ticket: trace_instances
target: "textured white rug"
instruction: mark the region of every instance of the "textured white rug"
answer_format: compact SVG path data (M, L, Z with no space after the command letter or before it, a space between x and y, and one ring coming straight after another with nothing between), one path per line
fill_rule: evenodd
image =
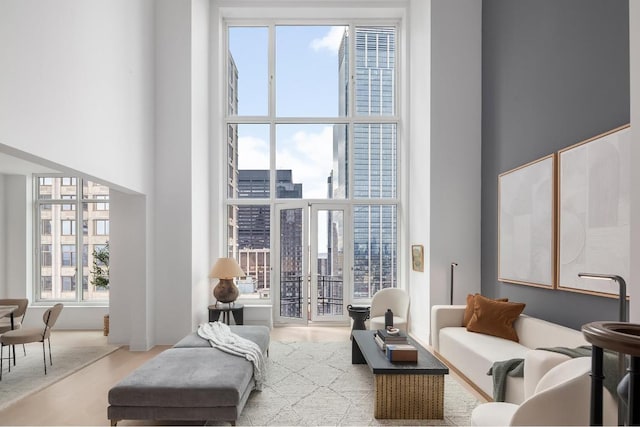
M367 365L351 365L351 342L340 342L305 343L295 342L271 342L267 379L263 392L254 391L250 397L237 424L242 425L294 425L298 426L315 425L469 425L469 417L472 410L479 402L450 376L445 376L445 420L378 420L373 417L374 403L374 378Z
M26 345L26 356L24 355L22 346L16 346L16 366L11 365L11 372L8 371L8 347L3 348L2 379L0 383L0 411L18 400L38 391L62 379L93 362L116 350L119 346L109 345L79 346L75 345L56 345L54 336L51 343L53 366L49 365L49 349L46 350L47 364L47 375L44 374L42 343L32 343Z

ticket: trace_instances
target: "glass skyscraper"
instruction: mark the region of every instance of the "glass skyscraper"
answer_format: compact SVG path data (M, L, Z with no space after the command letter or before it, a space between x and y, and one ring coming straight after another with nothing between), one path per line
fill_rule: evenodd
M391 199L396 197L397 172L396 141L396 125L392 123L366 123L366 116L382 116L395 114L394 96L395 78L395 44L396 32L394 27L356 27L355 42L355 116L364 119L354 125L352 159L348 159L349 147L348 132L341 126L334 126L334 151L333 198L348 198L349 180L353 181L351 198L363 202L354 206L353 216L354 250L354 298L369 298L379 289L397 286L397 210L395 204L386 205L369 203L370 199ZM340 97L339 116L347 115L349 87L349 32L345 30L338 57ZM353 162L353 177L349 177L347 173L349 162Z

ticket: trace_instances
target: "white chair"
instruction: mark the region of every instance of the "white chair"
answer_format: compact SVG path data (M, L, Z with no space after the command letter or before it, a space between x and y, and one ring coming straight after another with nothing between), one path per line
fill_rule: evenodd
M537 425L542 426L589 425L590 420L591 358L587 357L581 357L568 360L554 367L541 378L535 390L534 394L519 405L502 402L493 402L481 404L473 410L471 418L471 426L506 426ZM607 389L603 389L604 425L617 425L617 405L614 399Z
M37 342L42 342L43 352L44 370L45 376L47 373L45 340L48 341L50 365L52 365L52 359L50 341L50 335L53 327L63 308L63 304L57 302L53 307L49 308L44 312L43 317L44 327L24 328L12 330L0 335L0 381L2 378L2 368L3 352L4 346L9 346ZM11 370L11 362L9 359L9 373ZM14 365L15 363L15 351L14 353Z
M393 324L396 328L407 331L408 318L410 302L410 298L407 292L401 289L395 288L386 288L380 290L374 294L371 302L369 326L370 330L384 329L385 325L385 314L388 308L393 312Z

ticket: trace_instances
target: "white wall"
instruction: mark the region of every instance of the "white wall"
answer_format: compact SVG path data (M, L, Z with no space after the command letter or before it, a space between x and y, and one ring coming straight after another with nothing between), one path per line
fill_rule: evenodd
M95 178L99 181L129 193L151 193L153 188L154 58L154 5L152 0L60 0L53 2L42 0L3 0L0 4L0 55L3 63L0 75L0 150L37 163L60 166L59 170ZM13 295L31 294L32 227L32 203L24 198L32 195L30 181L23 176L18 178L4 178L16 192L13 200L24 199L20 204L6 204L6 232L16 236L12 251L11 270L4 273L9 281L1 291ZM102 328L102 316L107 313L107 307L72 307L68 304L57 324L59 328ZM115 231L112 225L111 245L125 248L118 254L125 259L140 256L139 249L133 242L139 237L136 233L118 235L118 224ZM46 308L32 308L24 321L28 324L41 324L40 312ZM133 280L132 292L147 285ZM132 325L128 323L115 329L129 330ZM111 205L112 210L118 211L117 201Z
M630 68L631 136L632 140L631 149L631 162L636 165L640 163L640 2L636 1L629 1L630 19ZM630 295L640 296L640 185L631 185L631 264L630 279L628 283ZM630 299L630 321L634 323L640 323L640 305L637 297ZM640 168L634 167L631 171L631 183L640 183Z
M208 273L213 264L209 249L209 243L212 238L209 225L210 217L209 207L211 182L209 157L209 145L214 139L209 137L210 110L209 93L210 68L213 64L210 46L209 0L194 0L192 10L192 75L193 83L191 88L192 94L192 164L191 187L192 209L192 272L191 276L192 300L192 331L199 324L208 321L208 307L212 293L210 287Z
M2 77L0 81L0 143L51 161L110 183L141 192L150 189L149 163L152 141L153 98L152 94L153 72L151 54L153 14L151 0L93 0L89 1L67 0L48 1L38 0L3 0L0 4L0 57L2 61Z
M430 241L431 178L429 173L430 155L430 145L428 136L431 131L431 111L429 102L424 102L431 97L431 69L430 65L431 45L430 23L431 19L431 1L411 0L408 18L410 47L409 54L409 103L410 107L409 132L405 137L410 141L408 157L408 170L409 177L407 185L408 194L406 208L408 212L409 224L407 236L407 245L422 244L425 250L425 272L410 271L409 276L410 283L409 290L412 303L410 309L410 332L423 341L428 343L430 295L431 246ZM405 257L411 257L410 252L405 249ZM404 267L411 269L410 264Z
M21 175L5 175L3 181L4 199L1 204L4 217L3 225L4 233L1 244L5 250L3 260L4 267L2 271L5 279L4 296L12 298L28 298L32 301L31 289L26 289L24 283L31 283L32 271L32 259L29 244L33 236L32 231L33 224L32 220L31 197L31 179Z
M157 311L176 315L160 316L156 319L156 344L173 344L191 328L192 226L192 164L191 129L192 123L191 74L192 70L191 57L191 0L161 0L156 2L156 154L155 158L156 170L155 236L156 286L154 301Z
M157 312L155 334L156 344L172 344L194 329L197 324L207 320L210 290L208 272L212 264L209 254L209 190L210 186L209 167L209 124L211 116L209 109L209 2L205 0L164 0L156 2L156 167L155 181L158 190L155 194L155 286L154 305ZM172 317L159 313L176 313Z
M145 196L128 194L117 191L110 191L110 303L109 311L110 323L109 343L126 344L133 350L147 350L155 344L155 316L157 312L153 303L155 292L157 288L151 255L154 247L153 228L153 215L147 214L154 211L151 198Z
M458 263L454 275L454 304L464 304L466 294L480 291L481 215L481 59L481 39L482 3L474 0L431 0L431 46L430 65L431 69L430 154L430 215L429 258L430 284L429 307L436 304L450 304L451 262Z

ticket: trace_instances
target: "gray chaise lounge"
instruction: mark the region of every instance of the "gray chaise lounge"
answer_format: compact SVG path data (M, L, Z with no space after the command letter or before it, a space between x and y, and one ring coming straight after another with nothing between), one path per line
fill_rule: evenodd
M164 351L135 370L111 389L108 396L108 417L113 426L120 420L128 419L149 420L196 421L214 420L219 421L228 421L234 426L254 386L252 363L240 357L231 355L211 347L207 341L192 333L184 338L172 348ZM239 335L256 342L266 355L269 344L269 328L265 326L232 326L231 331Z

